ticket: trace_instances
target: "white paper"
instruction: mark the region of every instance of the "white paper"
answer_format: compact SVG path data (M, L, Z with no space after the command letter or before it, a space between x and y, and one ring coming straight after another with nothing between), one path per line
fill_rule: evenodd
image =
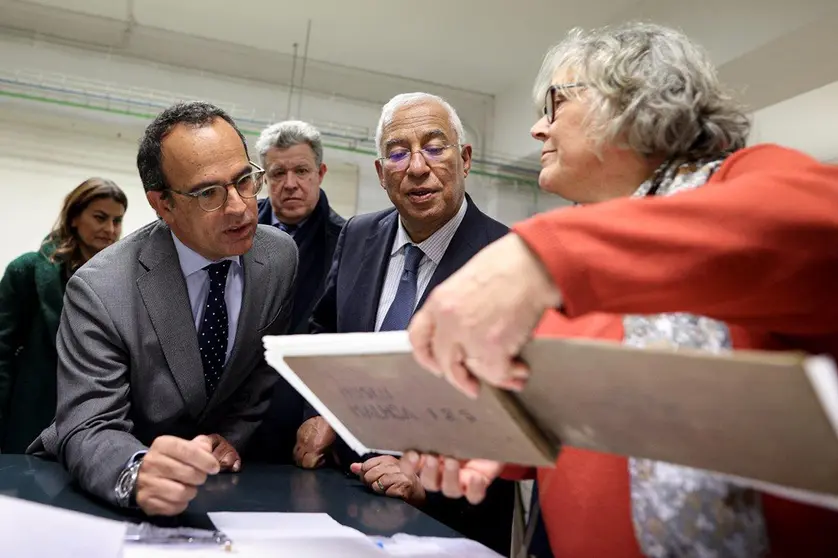
M103 519L95 516L0 495L0 539L2 547L2 555L17 558L80 558L120 558L127 527L126 523Z
M264 336L263 345L267 351L286 356L350 355L365 355L399 353L408 353L412 350L407 331L402 331L341 333L335 334L306 334L275 336Z
M224 512L213 512L208 514L215 527L225 533L232 541L232 549L237 556L250 557L302 556L312 558L341 556L343 558L387 556L378 546L360 531L342 525L325 513Z
M303 537L313 535L320 537L355 537L364 535L358 531L342 525L326 513L290 513L268 512L209 512L208 516L217 529L225 533L234 543L239 539L271 539L295 537Z
M406 534L398 534L388 538L372 537L380 544L387 556L407 558L501 558L500 554L475 541L463 538L418 537Z
M806 358L804 362L804 368L825 413L838 437L838 370L833 360L825 355Z

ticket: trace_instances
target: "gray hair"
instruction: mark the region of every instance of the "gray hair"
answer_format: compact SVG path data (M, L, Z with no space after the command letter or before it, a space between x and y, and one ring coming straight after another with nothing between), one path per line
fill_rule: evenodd
M616 27L606 27L588 32L578 29L572 30L566 39L551 49L545 57L533 90L535 104L541 109L548 89L557 71L567 71L569 79L586 84L592 102L590 115L591 135L600 145L624 137L630 148L640 154L696 158L719 155L746 146L750 123L745 111L721 86L715 69L702 49L678 31L654 24L629 23ZM566 89L568 96L583 95L584 88Z
M466 136L464 130L463 124L454 108L446 101L441 97L432 94L419 92L399 94L395 96L383 106L376 130L375 137L375 141L379 156L383 156L381 142L383 134L383 130L392 120L397 110L409 106L419 104L425 102L434 102L442 106L448 113L450 123L457 137L455 138L458 144L462 144L466 143Z
M271 125L262 131L255 145L259 160L259 164L264 167L264 158L270 148L287 149L302 144L309 144L315 156L315 163L318 170L323 160L323 147L320 133L315 127L308 123L300 121L283 121Z

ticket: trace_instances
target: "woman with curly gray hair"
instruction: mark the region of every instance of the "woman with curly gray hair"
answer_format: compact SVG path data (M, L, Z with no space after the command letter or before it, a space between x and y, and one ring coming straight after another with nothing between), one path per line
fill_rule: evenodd
M539 215L517 225L511 234L488 247L434 291L412 321L409 332L418 362L473 397L481 381L509 389L522 389L530 370L514 358L531 335L610 339L634 346L665 345L717 352L736 348L795 349L838 355L838 291L833 286L838 267L838 169L774 144L746 147L749 124L744 112L724 90L704 52L679 32L652 24L630 24L587 32L575 31L547 54L535 86L535 99L542 113L531 134L543 143L539 186L582 205ZM541 510L553 554L576 557L699 556L704 557L833 556L838 548L838 514L740 487L708 472L565 447L554 468L537 471ZM500 474L513 479L527 472L484 461L464 462L407 452L401 463L405 473L419 474L426 489L479 502L488 484Z

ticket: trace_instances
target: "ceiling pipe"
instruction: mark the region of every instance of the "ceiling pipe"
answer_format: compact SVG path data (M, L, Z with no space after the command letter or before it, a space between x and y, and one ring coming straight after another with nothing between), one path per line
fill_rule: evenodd
M292 101L294 89L294 85L296 72L296 68L298 47L298 43L294 42L293 45L293 53L292 64L291 77L288 94L288 98L286 114L286 120L290 119Z
M312 23L312 19L309 19L307 25L307 29L302 64L301 75L299 87L297 113L297 117L301 119L302 117L302 104L306 69L308 58L308 53Z

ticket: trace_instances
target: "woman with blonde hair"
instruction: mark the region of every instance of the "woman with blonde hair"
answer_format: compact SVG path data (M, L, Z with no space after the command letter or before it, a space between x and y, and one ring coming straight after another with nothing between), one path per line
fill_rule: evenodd
M128 204L126 195L113 181L100 178L90 178L79 185L66 196L58 220L38 251L25 253L9 263L0 283L0 450L4 453L24 453L27 447L54 418L56 404L56 374L57 358L55 342L66 283L76 270L97 253L117 241L121 234L123 217Z
M481 382L521 390L530 371L514 358L531 335L608 339L635 346L662 344L716 352L742 348L793 349L838 355L838 292L833 285L838 268L838 167L822 164L801 153L774 145L745 146L750 125L744 112L719 84L716 72L702 50L678 31L651 24L631 24L589 32L575 31L547 54L534 90L543 114L532 129L532 136L543 143L539 186L582 205L538 215L515 226L509 235L486 248L432 293L408 330L418 362L472 396ZM553 468L537 471L539 501L551 549L555 556L626 558L684 556L723 557L835 556L838 548L838 514L731 484L709 472L565 447ZM419 474L425 488L479 502L487 484L499 476L533 473L484 461L464 462L409 452L402 461L403 472Z

